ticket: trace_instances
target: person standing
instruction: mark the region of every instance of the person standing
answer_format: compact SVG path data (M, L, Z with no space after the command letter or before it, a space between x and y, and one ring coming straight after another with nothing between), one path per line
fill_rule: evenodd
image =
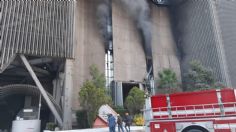
M124 121L125 123L125 128L127 132L130 132L130 128L131 122L132 124L131 118L129 114L130 113L125 113Z
M120 130L123 132L124 132L123 126L123 122L122 118L118 113L117 115L117 120L118 128L118 132L120 132Z
M108 115L108 120L109 132L115 132L116 121L115 117L111 114Z

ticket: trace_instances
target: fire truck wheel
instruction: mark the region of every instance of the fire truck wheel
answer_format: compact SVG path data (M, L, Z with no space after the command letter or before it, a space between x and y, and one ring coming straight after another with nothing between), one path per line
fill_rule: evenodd
M182 131L183 132L210 132L204 128L200 126L189 126Z

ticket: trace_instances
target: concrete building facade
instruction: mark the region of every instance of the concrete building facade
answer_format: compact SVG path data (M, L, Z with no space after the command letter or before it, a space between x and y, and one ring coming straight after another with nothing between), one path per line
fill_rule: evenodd
M149 74L150 67L155 80L158 76L158 72L166 68L170 68L175 71L180 82L183 74L187 72L190 61L195 59L199 60L206 66L212 68L217 80L228 86L235 86L234 79L236 76L234 64L235 46L234 42L235 38L236 30L234 14L236 5L236 1L204 0L167 0L159 2L156 0L138 0L148 5L145 8L148 13L145 17L146 21L150 24L146 30L150 32L151 40L149 45L145 47L145 38L143 38L143 26L141 30L135 18L124 5L128 3L117 0L73 0L69 1L32 1L28 2L4 1L0 1L0 25L1 29L0 46L0 69L2 73L0 75L0 109L5 109L8 103L16 100L20 102L13 111L15 113L20 109L27 107L38 107L39 97L42 94L45 101L41 111L47 114L40 119L47 121L54 120L49 116L55 117L59 125L65 129L71 129L72 122L76 122L75 112L80 108L78 92L86 80L91 79L89 68L92 65L96 65L100 71L106 75L106 85L111 94L115 105L123 105L125 98L132 87L136 86L144 90L147 86L145 80ZM100 15L98 14L101 3L106 6L105 21L105 36L100 24ZM21 95L18 97L12 97L6 98L4 92L7 88L12 95ZM7 86L10 84L20 84L13 87ZM14 114L8 117L14 118ZM3 125L7 128L11 125ZM146 52L151 49L151 53ZM153 93L156 91L151 89Z
M116 100L114 104L123 105L124 97L133 86L137 86L144 89L144 80L147 74L146 67L145 52L143 48L140 33L133 19L127 12L119 1L114 0L111 4L112 14L112 32L113 40L114 76L113 86L110 91L113 91L113 99ZM75 51L75 64L74 87L75 91L73 97L74 110L78 109L78 91L85 79L89 79L89 68L92 64L96 64L98 66L99 70L103 72L105 67L105 63L104 58L106 53L103 38L99 30L96 13L94 13L98 7L99 3L91 0L81 0L77 2L76 21L77 19L76 25L77 47ZM179 60L177 55L178 53L174 39L173 33L171 27L171 20L169 11L167 7L159 7L151 2L149 3L150 11L150 18L152 25L152 47L154 76L157 77L158 72L165 68L172 68L177 74L181 81Z
M215 14L212 1L205 1L203 0L199 1L192 0L188 1L185 1L175 6L173 12L175 12L174 16L175 16L175 27L177 31L176 33L177 37L177 44L180 48L181 54L181 63L182 75L188 71L189 67L189 62L193 60L197 60L201 62L204 66L212 68L215 75L217 79L226 84L228 79L227 73L225 69L225 64L221 62L223 61L222 54L223 56L221 45L222 47L222 42L220 38L219 30L215 22ZM184 82L187 83L189 82Z
M199 1L193 0L183 1L173 7L174 28L175 32L177 46L178 46L181 53L180 59L182 75L188 71L190 60L199 60L203 65L212 69L215 77L217 81L222 83L226 86L231 87L236 87L235 80L234 58L235 50L234 38L235 30L234 26L235 16L234 18L235 10L235 1L231 1L209 0L205 1L203 0ZM187 81L183 83L188 83Z
M236 88L236 82L234 81L236 78L236 70L235 63L236 61L234 56L236 53L235 49L236 43L235 37L236 33L236 25L235 23L236 19L235 14L236 8L236 1L231 1L233 0L227 1L221 1L219 0L214 2L215 7L218 20L219 28L221 34L223 46L222 48L224 48L225 59L228 69L229 79L232 87Z

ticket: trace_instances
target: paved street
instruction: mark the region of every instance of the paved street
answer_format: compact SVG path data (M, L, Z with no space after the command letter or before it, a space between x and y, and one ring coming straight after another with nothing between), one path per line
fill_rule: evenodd
M77 130L63 131L57 131L60 132L109 132L108 128L99 128L95 129L87 129ZM144 132L144 127L140 126L142 127L136 126L131 126L131 132ZM116 131L118 132L118 129L117 131L118 128L116 128ZM52 132L50 131L43 131L46 132Z

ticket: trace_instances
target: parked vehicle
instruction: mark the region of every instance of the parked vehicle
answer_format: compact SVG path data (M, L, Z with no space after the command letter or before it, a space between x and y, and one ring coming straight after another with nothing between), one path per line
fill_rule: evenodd
M145 121L146 127L146 131L155 132L216 132L236 132L236 90L227 88L226 89L216 90L209 90L194 92L179 93L162 95L157 95L147 98L146 103L146 107L144 111Z

